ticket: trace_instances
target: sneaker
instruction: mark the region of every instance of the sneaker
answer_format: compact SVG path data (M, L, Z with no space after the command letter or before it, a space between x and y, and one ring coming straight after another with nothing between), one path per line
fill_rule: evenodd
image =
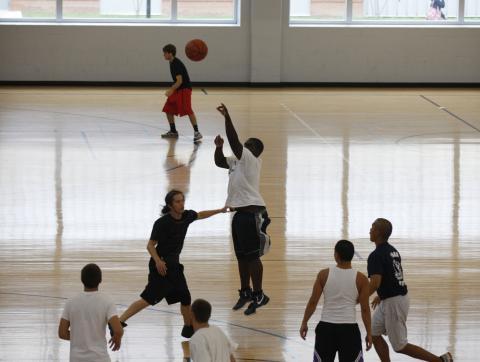
M184 325L182 329L181 336L187 338L191 338L193 336L194 332L193 326Z
M444 362L453 362L453 358L450 352L448 352L440 356L441 361Z
M269 297L262 292L259 296L254 297L253 300L245 311L244 314L246 315L250 315L255 313L257 308L267 304L269 301Z
M194 135L193 141L196 142L200 141L203 137L201 133L198 131L196 131L195 130Z
M108 328L111 336L113 336L114 335L113 330L109 322L108 324ZM125 324L127 323L121 321L121 325L123 329L124 328L128 326L128 324Z
M169 131L161 135L162 138L175 138L175 139L179 137L179 136L178 132L175 132Z
M237 310L241 308L248 302L252 300L252 290L250 289L246 289L242 290L238 290L239 294L239 298L237 302L233 307L232 309L235 310Z

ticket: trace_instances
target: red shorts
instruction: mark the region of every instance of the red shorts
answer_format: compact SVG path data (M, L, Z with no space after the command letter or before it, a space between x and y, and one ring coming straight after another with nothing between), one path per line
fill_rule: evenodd
M163 112L176 115L181 117L182 116L193 114L193 111L191 107L191 98L192 90L188 88L176 90L172 95L168 97L166 102L163 108Z

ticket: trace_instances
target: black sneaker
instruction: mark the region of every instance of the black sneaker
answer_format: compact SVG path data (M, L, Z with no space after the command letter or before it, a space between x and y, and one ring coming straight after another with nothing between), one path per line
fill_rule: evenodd
M250 315L255 313L257 308L267 304L269 301L269 297L262 292L261 293L261 294L253 298L253 300L245 311L244 314L246 315Z
M233 307L232 309L235 310L237 310L241 308L248 302L252 300L252 290L250 289L241 289L243 290L238 290L239 294L239 298L237 302Z
M113 336L114 335L113 330L109 322L108 324L108 328L111 336ZM121 325L123 329L124 328L128 326L128 324L125 324L127 323L121 321Z
M194 332L193 326L184 325L182 329L181 336L187 338L191 338L193 336Z

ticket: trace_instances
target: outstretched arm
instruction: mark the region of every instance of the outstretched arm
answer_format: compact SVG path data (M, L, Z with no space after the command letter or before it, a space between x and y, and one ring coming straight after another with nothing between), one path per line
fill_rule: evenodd
M240 141L238 137L237 133L234 127L226 106L222 102L221 106L217 107L217 110L224 116L225 120L225 127L228 141L233 152L237 159L241 158L243 150L243 146Z
M223 152L223 146L224 142L223 138L219 135L218 134L214 141L216 146L214 157L215 161L215 164L219 167L229 169L229 166L226 160L226 158Z
M208 218L215 215L219 213L224 213L228 211L228 207L226 206L220 209L210 210L208 210L198 212L197 220Z

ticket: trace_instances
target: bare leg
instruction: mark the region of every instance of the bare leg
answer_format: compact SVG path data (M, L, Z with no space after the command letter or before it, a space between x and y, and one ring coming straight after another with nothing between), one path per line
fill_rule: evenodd
M390 362L388 345L382 336L373 336L373 343L376 351L379 357L382 362Z
M190 120L192 127L197 125L197 121L195 113L191 113L193 114L189 114L188 116Z
M407 355L411 357L425 361L434 362L441 362L441 361L440 357L438 357L418 346L412 344L408 344L401 350L397 351L397 353L399 353Z
M187 306L181 305L180 308L181 313L183 317L184 323L184 325L191 326L192 326L192 322L191 307L190 305Z
M139 299L130 305L124 312L120 317L120 321L124 322L134 315L150 305L150 304L143 299Z

